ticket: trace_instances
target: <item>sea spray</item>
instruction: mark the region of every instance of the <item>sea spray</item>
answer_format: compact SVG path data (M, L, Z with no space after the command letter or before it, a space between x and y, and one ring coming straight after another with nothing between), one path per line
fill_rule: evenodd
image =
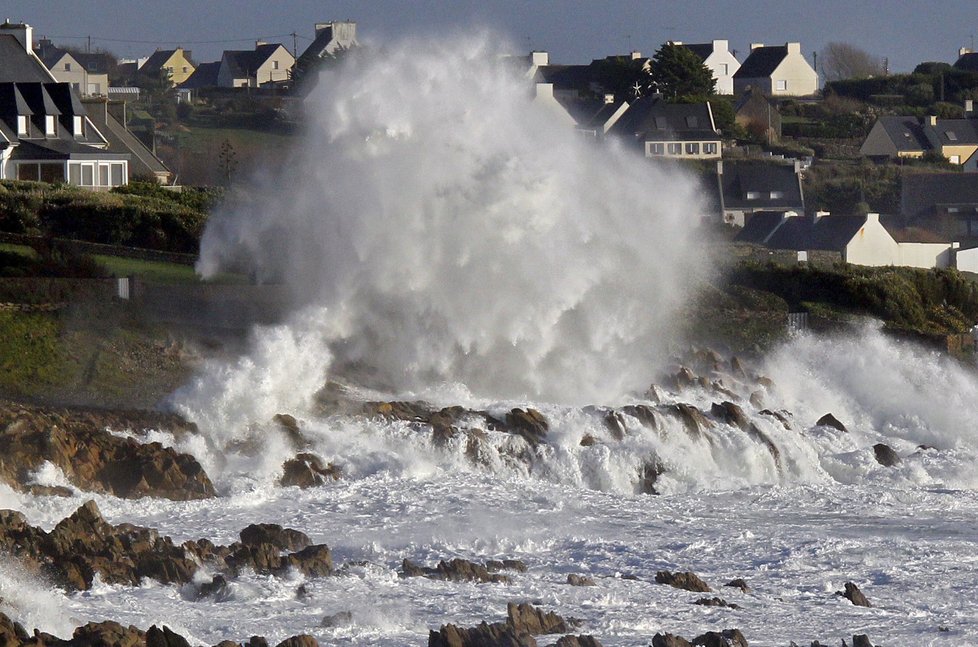
M306 317L302 325L325 331L338 362L370 367L377 384L397 393L447 382L463 383L474 395L582 403L607 400L647 386L671 332L673 313L690 295L704 266L702 247L692 236L702 208L694 181L612 143L597 144L556 119L550 109L531 102L532 84L513 71L513 62L500 59L491 35L435 41L407 40L384 49L383 55L349 57L347 64L324 73L303 106L308 124L293 164L276 177L279 185L249 205L215 215L204 234L199 269L206 277L246 257L257 277L284 281L300 305L321 306L319 319Z

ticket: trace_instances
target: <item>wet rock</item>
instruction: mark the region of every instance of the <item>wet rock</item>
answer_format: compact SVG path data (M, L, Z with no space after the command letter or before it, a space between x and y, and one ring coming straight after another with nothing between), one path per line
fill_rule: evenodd
M567 635L562 637L555 643L555 647L602 647L601 643L591 635L581 635L575 636L571 635Z
M741 360L736 356L732 356L730 360L730 368L731 374L736 377L743 378L747 378L747 373L745 369Z
M23 487L23 491L33 496L46 496L69 497L74 495L74 491L70 488L62 486L49 486L34 484L29 484Z
M693 604L703 606L737 609L741 608L738 605L729 603L718 597L704 597L693 602Z
M172 423L174 433L188 433L190 426L162 417L134 412L128 417L117 413L62 409L47 409L0 402L0 480L18 489L29 487L32 474L47 461L59 468L73 485L83 490L110 494L123 498L157 497L178 500L209 498L215 496L214 487L196 459L156 443L141 443L131 437L122 437L109 433L106 428L145 430L148 421ZM162 423L157 428L168 429Z
M507 606L507 623L516 629L517 634L528 634L535 635L561 633L569 632L570 625L564 618L552 612L546 612L529 604L518 604L510 602Z
M328 482L338 480L340 476L340 469L332 464L326 464L316 455L309 453L299 453L292 459L287 460L283 465L283 475L279 482L283 487L296 486L304 489L323 485Z
M759 414L775 418L787 430L791 429L790 421L786 413L782 411L773 411L769 409L764 409L759 412Z
M621 408L621 412L638 420L644 426L650 429L654 430L658 429L658 424L655 415L655 409L646 405L638 404L640 405L629 405Z
M892 448L885 444L881 443L877 443L873 447L875 458L878 463L886 467L892 467L901 463L901 458Z
M850 582L846 582L844 586L844 591L837 592L836 595L844 597L852 602L854 606L870 607L872 606L866 597L854 583Z
M696 384L697 379L692 370L684 366L679 368L676 374L672 376L671 383L675 390L682 390L690 387Z
M816 421L816 426L828 426L843 432L847 432L845 425L841 422L831 413L827 413Z
M174 632L164 625L162 629L158 628L155 624L146 631L146 647L190 647L189 642L182 636Z
M748 585L744 579L740 578L735 578L723 586L728 587L739 588L742 592L747 593L750 589Z
M197 589L195 599L200 600L211 597L218 601L224 601L229 600L232 596L229 584L223 575L218 574L214 576L210 582L202 584Z
M483 622L474 628L462 628L452 624L443 625L438 631L433 630L429 631L428 647L536 647L538 642L530 635L518 635L514 628L504 623L487 624Z
M858 635L852 635L852 647L874 647L869 638L867 634L862 634Z
M415 577L419 576L450 581L469 581L493 583L507 583L511 581L508 576L491 573L487 567L464 559L457 558L447 562L442 559L434 569L420 566L406 559L402 563L401 577Z
M91 622L75 629L70 642L78 646L105 647L143 647L146 643L146 633L132 626L124 627L119 623L111 621L105 621L98 623Z
M756 408L760 408L764 406L765 402L763 393L760 391L755 391L750 394L749 398L749 402L752 406Z
M711 415L721 421L732 426L737 427L746 431L751 423L749 419L741 407L729 401L725 401L721 403L713 403L711 407Z
M319 643L313 636L306 634L301 634L299 635L293 636L286 639L276 645L276 647L319 647Z
M294 449L300 449L309 446L309 442L302 433L297 420L292 415L279 413L273 417L273 421L277 423L282 431L288 439Z
M765 433L755 424L751 422L745 431L750 438L764 445L772 457L779 471L782 469L780 457L780 450L776 444L771 440L769 436Z
M657 457L654 456L643 464L639 476L639 482L638 486L641 493L647 494L658 495L659 493L655 486L658 479L665 471L665 467Z
M287 529L277 524L251 524L240 531L239 535L242 544L248 546L256 546L262 544L270 544L281 550L296 551L303 549L311 545L309 537L302 532L291 529Z
M584 447L588 447L592 446L597 442L595 438L590 434L585 434L582 438L580 442L580 446Z
M332 628L349 626L353 624L353 619L352 612L348 611L343 611L324 617L320 626Z
M509 431L524 438L531 446L535 446L543 442L549 429L549 424L544 416L538 411L532 408L522 409L516 408L506 414L505 422Z
M487 560L485 564L487 570L491 573L497 572L503 570L509 570L524 573L528 570L526 565L522 560L505 559L503 560Z
M711 427L711 423L701 411L694 406L684 403L676 403L678 404L666 405L664 408L665 412L677 418L683 423L684 427L689 435L694 438L698 438L702 436L702 432Z
M569 574L567 577L567 584L574 586L596 586L596 584L592 577L575 574Z
M657 633L653 636L652 643L652 647L693 647L689 641L680 636L669 633Z
M693 639L693 645L705 647L749 647L748 643L742 633L737 629L727 629L720 632L707 632Z
M261 636L251 636L248 642L244 644L244 647L269 647L267 640Z
M669 585L681 589L697 592L712 592L711 588L693 572L679 572L675 573L667 571L660 571L656 573L655 579L656 583Z
M625 435L626 428L624 419L619 411L608 411L603 419L604 423L610 434L614 439L619 441L623 439Z
M290 554L284 560L286 567L291 567L307 576L314 576L321 577L330 575L333 571L333 563L330 549L324 544L315 544Z

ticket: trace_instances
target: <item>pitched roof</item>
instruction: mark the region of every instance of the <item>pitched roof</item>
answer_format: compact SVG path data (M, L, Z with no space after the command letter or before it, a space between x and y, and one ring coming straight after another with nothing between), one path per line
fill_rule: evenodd
M906 221L935 215L940 210L944 210L948 208L971 209L978 207L978 174L968 173L922 173L918 174L908 174L903 177L901 195L901 213Z
M254 50L225 50L221 61L227 63L233 77L238 78L255 76L259 68L280 48L285 47L280 44L265 44L257 46Z
M767 46L754 48L735 74L734 78L739 79L768 77L774 72L788 54L788 49L786 45L779 46Z
M747 223L743 229L736 237L736 241L758 243L773 249L842 251L867 222L867 216L839 216L833 215L823 216L816 219L799 215L787 217L778 212L757 212Z
M71 139L57 138L58 139L21 140L11 157L18 159L95 159L128 160L130 155L121 153L111 153L96 147L77 142Z
M538 67L535 79L539 82L552 83L556 89L581 91L589 89L592 76L591 65L548 65Z
M971 53L966 53L960 56L953 66L954 68L963 70L978 71L978 53L970 52Z
M949 146L964 144L978 144L978 132L976 132L975 121L970 119L939 119L934 127L932 125L933 134L936 135L938 142L941 146Z
M646 141L651 139L669 141L680 141L692 139L718 139L719 135L714 130L710 110L707 103L687 104L674 104L666 102L656 95L650 95L638 99L633 102L611 130L617 134Z
M193 73L189 76L187 80L180 84L180 88L188 88L193 89L205 87L216 87L218 84L218 78L221 62L216 62L202 63L198 65Z
M915 117L897 116L883 116L877 120L898 151L907 152L912 152L930 150L932 146L921 123Z
M773 232L779 227L784 216L784 212L778 211L757 211L747 220L744 226L734 239L740 242L747 242L760 244L764 244Z
M728 209L749 208L753 210L777 209L801 209L803 205L803 195L798 176L794 165L766 162L744 161L724 161L722 175L720 179L723 195L724 207ZM748 200L748 193L756 194Z
M713 43L708 43L690 44L684 43L679 46L684 47L698 56L701 60L705 61L714 51L714 47Z
M0 33L0 82L9 82L22 83L37 82L46 83L54 80L50 73L36 56L27 52L14 35Z
M127 153L131 155L129 167L130 175L139 175L150 174L169 178L172 173L142 142L109 113L107 102L103 99L91 99L83 102L88 108L88 113L93 123L104 135L108 143L108 152Z
M139 72L146 73L158 72L171 57L181 48L167 50L156 50L143 64L139 69ZM184 58L192 63L190 50L182 50Z

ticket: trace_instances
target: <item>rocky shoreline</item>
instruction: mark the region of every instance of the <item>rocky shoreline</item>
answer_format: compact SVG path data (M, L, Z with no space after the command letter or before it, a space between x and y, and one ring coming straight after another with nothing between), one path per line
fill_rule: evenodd
M217 546L205 537L178 545L152 528L106 522L94 501L87 501L48 532L30 524L20 511L0 510L0 554L10 556L32 573L68 592L88 591L95 581L138 587L146 578L177 587L190 599L219 599L244 570L277 578L293 571L314 578L329 577L347 566L335 565L328 545L312 543L304 533L272 524L252 524L240 530L238 542ZM16 490L38 496L74 496L83 491L125 498L153 497L185 502L218 496L211 480L195 457L143 439L149 430L163 430L178 438L198 432L195 426L175 415L158 412L47 407L0 400L0 480ZM621 442L634 423L656 431L670 418L692 437L710 439L711 430L721 423L740 430L779 461L778 448L736 403L748 401L758 410L766 404L770 380L747 370L740 360L702 350L665 380L668 389L700 388L718 397L709 411L684 403L663 403L658 386L649 388L645 403L614 408L590 407L585 412L601 421L605 436L582 435L580 445ZM551 424L540 411L517 407L502 415L459 407L436 408L422 402L355 402L344 398L340 387L334 383L318 394L319 413L401 421L431 438L433 446L461 440L473 465L481 464L488 432L502 432L517 441L507 446L507 459L533 465L535 448L547 442ZM446 624L430 632L428 644L434 647L536 646L536 636L555 636L558 647L599 647L600 637L574 633L576 622L519 600L507 608L507 619L468 627ZM188 640L162 625L143 630L109 621L84 625L66 639L27 629L0 612L0 647L189 647ZM343 466L330 464L312 452L301 421L284 412L268 422L288 439L296 454L283 464L280 486L323 487L343 476ZM444 560L431 567L404 560L399 576L502 585L527 568L520 560L489 560L479 563L457 558ZM712 646L747 647L747 638L734 627L689 638L659 632L652 639L653 647ZM642 579L699 594L714 593L714 589L692 572L661 571ZM824 425L845 432L845 425L830 414L802 425L789 412L771 408L759 412L789 429ZM656 495L656 482L665 469L655 456L649 456L636 478L638 491ZM71 487L39 484L36 476L48 463L60 470ZM739 605L713 595L691 599L690 604L737 609ZM872 449L880 465L896 465L901 458L883 444ZM317 647L312 635L300 634L282 641L277 647ZM869 606L869 600L849 581L841 595L856 605ZM255 635L244 642L226 640L217 647L268 647L266 639ZM567 585L595 586L589 576L570 574ZM744 579L734 579L724 586L743 592L750 590ZM872 645L866 636L856 635L852 645ZM345 621L339 615L322 619L324 626ZM302 585L294 592L298 599L304 594Z

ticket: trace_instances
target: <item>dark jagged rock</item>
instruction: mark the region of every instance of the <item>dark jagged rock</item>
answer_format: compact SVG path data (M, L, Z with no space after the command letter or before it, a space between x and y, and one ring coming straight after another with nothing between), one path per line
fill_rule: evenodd
M703 435L703 431L711 427L710 422L702 412L694 406L684 403L676 403L678 404L666 405L664 408L665 412L675 417L683 423L684 427L689 435L694 438L698 438Z
M738 605L729 603L718 597L704 597L693 602L693 604L703 606L737 609L741 608Z
M827 413L816 421L816 426L828 426L843 432L847 432L847 429L844 424L837 419L832 413Z
M462 628L452 624L443 625L438 631L433 630L429 631L428 647L537 647L537 641L530 635L518 635L513 627L505 623L488 624L483 621L480 625L470 628Z
M340 469L332 464L326 464L316 455L309 453L299 453L292 459L287 460L283 465L283 475L279 482L283 487L296 486L304 489L323 485L328 482L338 480L340 476Z
M654 430L658 429L658 424L656 418L654 409L646 405L638 404L640 405L629 405L622 408L621 412L638 420L644 426L650 429Z
M749 647L747 640L738 629L726 629L720 632L707 632L693 639L692 644L696 646L709 647Z
M292 529L286 529L277 524L251 524L240 531L239 535L242 544L248 546L256 546L262 544L270 544L281 550L296 551L303 549L311 545L309 537L303 533Z
M326 627L341 627L348 626L353 624L353 616L351 611L342 611L337 613L324 617L321 623L321 626Z
M522 560L505 559L503 560L487 560L485 564L487 570L491 573L497 572L503 570L509 570L524 573L528 570L526 565Z
M536 446L544 440L549 429L549 424L544 416L537 410L530 408L524 410L516 408L506 414L505 422L510 432L521 436L532 446Z
M693 572L680 572L674 573L667 571L660 571L656 573L655 581L660 584L666 584L676 588L697 592L712 592L711 588Z
M165 624L161 629L154 625L146 631L146 647L191 647L188 641L182 636L172 631Z
M693 647L689 641L680 636L669 633L657 633L653 636L652 643L652 647Z
M210 582L202 584L197 588L195 598L199 600L212 597L219 601L224 601L230 599L231 595L229 584L223 575L219 574L214 576Z
M735 578L723 586L728 587L739 588L742 592L747 593L750 589L748 585L744 579L740 578Z
M597 442L595 438L590 434L585 434L582 438L580 442L580 446L584 447L588 447L592 446Z
M576 574L569 574L567 577L567 584L574 586L595 586L596 584L593 578Z
M298 422L292 415L279 413L273 417L273 421L277 423L290 442L293 448L298 450L309 446L309 442L302 433Z
M603 418L606 427L613 439L620 441L624 438L626 429L625 422L620 412L616 411L609 411Z
M690 368L684 366L679 368L676 374L672 376L671 383L675 390L682 390L696 384L697 380L696 376Z
M861 634L857 635L852 635L852 647L874 647L869 638L867 634Z
M319 643L313 636L306 634L301 634L299 635L293 636L286 639L276 645L276 647L319 647Z
M451 581L469 581L493 583L507 583L511 581L508 576L493 573L485 566L463 559L456 558L447 562L442 559L435 568L422 567L404 558L402 564L402 577L414 577L421 576L436 579Z
M73 485L83 490L110 494L123 498L158 497L176 500L207 499L215 495L212 483L195 458L155 443L141 443L130 437L122 437L109 433L105 428L147 430L149 421L160 423L154 428L167 429L178 434L187 433L194 428L176 418L132 412L128 416L119 413L78 410L45 409L0 402L0 479L15 488L22 489L29 486L31 474L48 461L59 468Z
M106 621L98 623L91 622L83 626L76 628L69 643L73 647L143 647L146 643L146 633L132 626L124 627L115 621Z
M772 417L779 421L786 430L790 430L791 426L790 421L785 412L781 411L773 411L769 409L762 409L759 413L766 416Z
M725 401L721 403L713 403L711 407L711 415L724 423L734 426L746 431L751 423L749 419L741 407L729 401Z
M901 463L901 458L892 448L885 444L881 443L877 443L873 447L875 458L878 463L886 467L892 467Z
M591 635L581 635L575 636L571 635L567 635L562 637L555 643L555 647L602 647L601 643Z
M665 467L657 457L653 457L643 464L639 476L639 492L646 494L659 495L655 485L658 479L665 471Z
M851 601L853 605L857 606L868 607L872 606L866 597L854 583L850 582L846 582L844 586L844 591L837 592L836 595L842 596Z
M251 636L248 642L244 644L244 647L269 647L267 640L261 636Z
M560 616L552 612L546 612L529 604L522 603L518 604L510 602L507 606L507 623L515 628L517 633L535 635L561 633L567 633L570 629L570 624Z

